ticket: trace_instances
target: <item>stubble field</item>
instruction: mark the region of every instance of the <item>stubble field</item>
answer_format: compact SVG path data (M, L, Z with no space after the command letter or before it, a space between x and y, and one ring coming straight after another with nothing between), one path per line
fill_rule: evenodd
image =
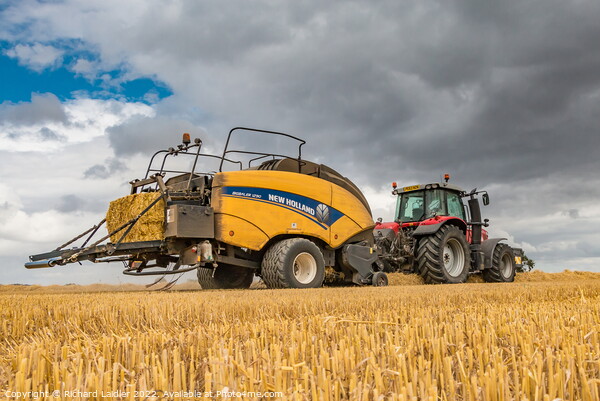
M88 292L108 288L90 287L0 287L0 392L0 398L41 399L197 399L208 396L220 399L260 399L264 396L296 400L600 400L600 274L567 272L557 276L540 273L520 274L514 284L488 284L473 282L464 285L420 286L418 277L392 274L390 287L337 287L307 290L198 291L181 289L169 292L130 291Z

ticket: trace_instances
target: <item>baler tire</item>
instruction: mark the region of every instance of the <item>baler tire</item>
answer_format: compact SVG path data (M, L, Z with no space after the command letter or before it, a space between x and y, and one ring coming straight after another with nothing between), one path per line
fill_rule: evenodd
M417 264L419 273L423 278L426 284L454 284L466 282L470 267L470 250L464 234L458 227L451 225L444 225L435 233L431 235L423 237L418 241L417 260ZM459 268L456 274L452 274L446 267L444 262L446 258L450 258L451 263L454 257L458 259L456 268ZM458 254L449 256L449 252L445 252L445 246L449 246L449 251ZM462 249L462 267L460 267L461 262L460 253Z
M248 289L252 283L254 278L254 274L253 270L247 268L224 264L219 264L213 276L213 269L207 268L198 268L197 273L198 281L202 289Z
M373 274L372 281L372 285L376 287L388 286L388 279L387 274L381 271L378 271Z
M505 244L497 244L492 255L492 263L490 268L483 270L482 275L486 282L513 282L516 271L516 267L514 253L511 247Z
M321 250L314 243L307 239L301 238L291 238L282 240L274 244L268 249L263 258L261 275L263 280L268 288L314 288L321 287L323 283L325 275L324 259ZM304 282L299 276L306 275Z

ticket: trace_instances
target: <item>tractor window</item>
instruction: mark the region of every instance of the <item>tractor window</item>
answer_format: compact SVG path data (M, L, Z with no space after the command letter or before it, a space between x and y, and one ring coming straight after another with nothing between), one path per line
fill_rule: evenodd
M426 218L430 218L436 215L447 215L446 209L446 205L444 199L444 191L438 189L434 189L426 192L426 198L427 208L425 216Z
M465 220L464 208L459 195L453 192L447 192L447 199L448 215L457 217L463 220Z
M424 212L423 191L416 191L418 192L403 193L398 199L397 216L397 220L404 222L410 222L419 221L423 218Z

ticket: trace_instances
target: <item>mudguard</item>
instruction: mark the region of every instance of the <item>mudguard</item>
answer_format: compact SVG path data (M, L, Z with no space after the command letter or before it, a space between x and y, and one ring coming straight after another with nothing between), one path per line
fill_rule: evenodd
M499 242L507 238L491 238L482 242L481 246L481 250L484 255L484 269L488 269L491 268L492 262L493 253L496 246Z
M466 233L467 227L466 223L462 220L458 218L451 216L441 216L426 220L427 221L433 220L437 222L433 224L423 224L423 221L414 231L412 236L430 235L435 233L443 226L447 224L451 224L456 226Z
M441 227L444 224L431 224L427 225L420 225L414 230L413 234L414 236L427 235L433 234L437 232Z

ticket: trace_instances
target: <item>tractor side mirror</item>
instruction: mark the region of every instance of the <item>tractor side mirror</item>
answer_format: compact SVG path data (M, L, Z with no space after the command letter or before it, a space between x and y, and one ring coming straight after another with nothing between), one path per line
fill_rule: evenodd
M488 193L484 193L482 196L483 204L487 206L490 202Z

